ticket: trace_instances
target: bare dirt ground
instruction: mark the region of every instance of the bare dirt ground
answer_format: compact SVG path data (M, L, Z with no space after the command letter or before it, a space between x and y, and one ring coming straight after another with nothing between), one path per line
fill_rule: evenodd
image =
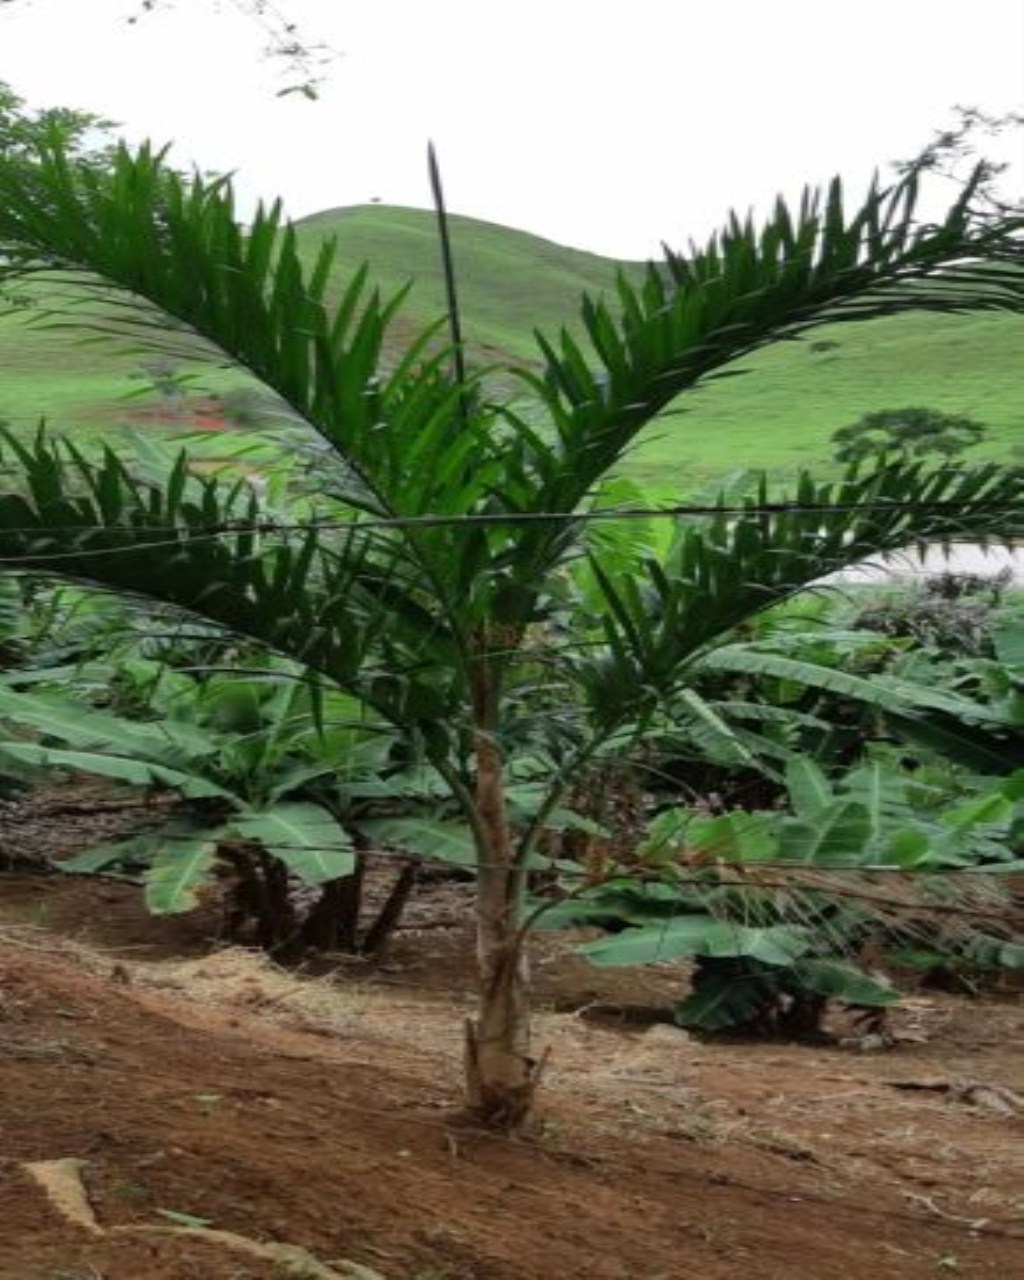
M537 948L538 1042L551 1048L541 1131L531 1141L496 1138L458 1119L461 1021L471 1004L464 885L426 886L385 965L347 963L295 975L245 950L216 950L214 913L153 921L131 885L23 872L0 873L0 1276L7 1280L267 1280L290 1276L407 1280L725 1280L748 1274L770 1280L872 1280L950 1275L1024 1277L1024 1002L1018 993L975 1000L932 994L911 998L895 1022L904 1037L894 1051L876 1054L778 1044L701 1044L657 1019L680 989L677 969L600 974L570 954L565 939L543 938ZM94 816L63 815L50 799L50 844L61 853L76 845ZM24 838L44 844L22 810L0 816L0 855Z

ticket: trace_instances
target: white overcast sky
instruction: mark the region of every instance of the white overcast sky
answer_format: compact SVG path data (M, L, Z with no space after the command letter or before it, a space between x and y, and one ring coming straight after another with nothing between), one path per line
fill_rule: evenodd
M0 76L34 106L70 104L119 120L129 138L175 142L177 159L237 173L244 194L282 195L293 217L377 198L389 204L429 205L424 156L428 137L438 144L451 208L601 253L636 258L713 230L727 209L764 205L774 194L842 172L857 186L878 166L913 153L950 118L953 104L971 104L994 113L1024 109L1024 0L521 0L278 0L308 38L325 40L339 51L318 102L278 95L280 71L260 56L262 33L225 0L178 0L132 27L124 21L141 0L19 0L0 7ZM1024 190L1023 156L1012 192Z

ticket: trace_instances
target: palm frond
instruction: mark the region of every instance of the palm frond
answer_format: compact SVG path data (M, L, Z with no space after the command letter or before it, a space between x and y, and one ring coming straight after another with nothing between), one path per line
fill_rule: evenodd
M365 267L356 268L338 293L335 249L325 243L311 269L304 266L294 230L283 218L280 205L260 206L247 227L236 218L231 184L224 179L184 178L165 164L163 154L145 146L134 153L120 146L104 171L74 162L56 136L30 164L0 161L4 199L0 214L0 282L52 272L73 285L78 296L55 299L58 317L44 315L42 322L70 325L149 347L168 341L202 340L257 377L339 452L354 476L347 499L378 515L470 507L492 478L485 462L494 449L486 431L468 430L462 409L475 384L456 382L447 372L447 353L436 349L441 320L414 337L395 369L385 350L385 339L408 289L385 298L371 284Z
M797 336L818 325L924 310L941 312L1020 308L1024 302L1020 219L993 223L972 213L972 199L984 175L978 170L940 223L924 224L916 220L917 178L912 174L887 191L874 186L860 206L849 213L838 179L823 192L806 191L795 212L780 200L763 227L735 218L705 246L682 254L668 251L663 262L649 264L640 284L619 277L617 314L604 298L585 297L580 316L585 341L566 328L555 338L537 334L545 372L528 380L548 407L563 458L573 458L573 467L550 469L544 501L552 509L573 509L597 478L620 459L639 431L681 393L766 344Z
M340 532L311 527L280 529L263 515L258 500L245 484L191 476L183 454L162 484L137 480L113 450L94 463L67 444L53 443L40 434L31 444L2 433L0 447L18 463L19 482L0 485L0 565L68 578L160 602L199 615L227 630L257 640L350 688L359 682L386 621L397 648L404 632L411 640L405 663L415 663L429 641L446 647L447 656L457 660L458 644L442 615L423 606L419 562L401 542L355 524Z
M1019 526L1024 494L1024 473L993 465L959 473L950 470L928 471L919 466L902 464L862 477L854 470L838 483L816 483L805 477L799 485L793 507L764 511L764 493L748 501L748 511L681 525L674 545L662 562L647 561L640 576L611 576L595 561L592 568L607 605L602 624L604 647L573 658L574 668L586 684L602 721L615 722L631 707L669 696L685 677L685 669L709 643L743 621L838 569L910 544L959 539L978 541L1010 539ZM797 661L778 654L771 659L779 669ZM738 648L729 659L734 670L744 661ZM725 655L705 659L725 667Z

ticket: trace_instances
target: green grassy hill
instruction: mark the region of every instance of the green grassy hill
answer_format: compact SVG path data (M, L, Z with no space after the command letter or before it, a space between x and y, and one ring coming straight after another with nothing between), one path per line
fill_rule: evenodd
M580 293L611 288L619 268L635 269L636 264L624 264L589 253L560 246L529 233L454 214L450 219L461 309L465 316L468 341L477 352L497 358L531 359L537 352L531 336L535 328L552 330L573 318ZM299 221L300 241L310 258L324 238L336 239L341 266L355 268L364 261L371 263L373 276L389 294L411 280L415 282L408 303L409 316L426 322L444 313L445 305L435 219L431 212L379 205L366 205L321 213Z
M1008 459L1015 447L1024 447L1024 316L1001 314L954 316L921 315L819 329L802 342L779 344L740 364L745 375L713 382L676 402L681 414L667 416L635 451L630 467L638 479L649 484L667 478L667 470L675 466L705 474L751 466L787 470L808 465L824 471L831 461L830 433L871 410L920 406L970 415L988 426L987 440L970 452L973 456ZM838 345L827 352L815 353L814 344L827 341Z
M981 315L957 317L908 317L818 331L807 341L782 344L745 363L746 375L713 382L684 398L645 438L627 465L636 478L658 492L681 493L701 486L710 476L745 467L766 467L784 472L805 464L829 464L829 434L868 410L916 405L973 415L990 426L989 438L977 453L1005 457L1015 445L1024 446L1024 316ZM532 329L553 330L574 318L579 293L611 287L617 270L636 268L504 227L464 217L454 217L452 227L466 334L474 356L487 360L528 360L533 356ZM45 416L55 428L94 432L127 424L139 402L123 399L141 384L131 379L141 358L78 342L72 335L27 329L21 315L0 316L0 417L26 428ZM433 215L419 210L371 205L325 212L303 220L298 227L302 251L311 258L324 236L337 240L340 267L345 274L365 261L386 294L413 280L400 334L437 317L444 307ZM201 386L218 391L238 381L236 373L206 368L201 371ZM837 344L824 352L813 348L821 341Z
M527 233L468 218L453 217L461 296L473 356L484 361L527 361L534 353L531 334L537 326L551 331L572 318L580 292L611 286L620 263L560 246ZM99 429L117 426L130 418L138 402L124 399L141 386L131 375L139 370L141 356L115 353L66 331L48 331L26 325L27 312L0 312L0 416L20 427L34 425L44 416L57 428ZM368 261L374 281L387 296L413 281L413 288L395 331L398 337L418 330L444 313L444 300L433 214L418 210L371 205L316 214L298 224L301 253L310 262L325 237L337 240L339 270L346 276ZM219 390L239 381L238 375L204 366L197 369L203 388Z

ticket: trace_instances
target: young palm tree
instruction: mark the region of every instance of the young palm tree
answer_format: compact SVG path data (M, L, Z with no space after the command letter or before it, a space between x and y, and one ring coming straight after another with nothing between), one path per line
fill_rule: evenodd
M160 600L260 641L324 674L414 740L446 781L471 830L478 864L476 925L480 1002L466 1035L468 1103L491 1124L516 1127L529 1118L539 1071L530 1047L523 894L539 836L570 781L598 754L642 734L661 705L686 685L688 664L720 633L833 569L913 540L1007 533L1024 494L1020 477L992 466L960 475L905 465L831 484L801 481L792 507L726 512L682 530L665 557L613 574L581 535L598 487L643 429L679 395L741 356L827 321L862 319L921 307L938 311L1016 307L1021 299L1011 224L974 218L971 185L939 224L917 226L913 175L847 213L838 182L792 211L780 203L762 228L735 219L706 247L650 265L639 285L620 278L614 299L583 298L581 336L538 337L542 373L523 374L547 421L533 426L509 403L493 403L479 375L460 376L430 329L393 359L384 339L402 298L381 299L360 269L339 294L334 251L328 244L307 270L278 206L260 209L247 229L235 220L229 183L181 179L150 150L120 150L106 173L78 167L54 140L31 168L0 165L2 276L54 273L94 290L101 305L92 322L162 349L188 336L262 380L322 442L318 520L291 528L266 515L247 487L193 479L182 457L161 484L142 481L111 451L92 462L67 442L9 440L0 506L0 553L7 563ZM558 644L568 564L587 554L604 608L585 646ZM510 759L525 743L546 779L544 794L526 816L509 812Z

